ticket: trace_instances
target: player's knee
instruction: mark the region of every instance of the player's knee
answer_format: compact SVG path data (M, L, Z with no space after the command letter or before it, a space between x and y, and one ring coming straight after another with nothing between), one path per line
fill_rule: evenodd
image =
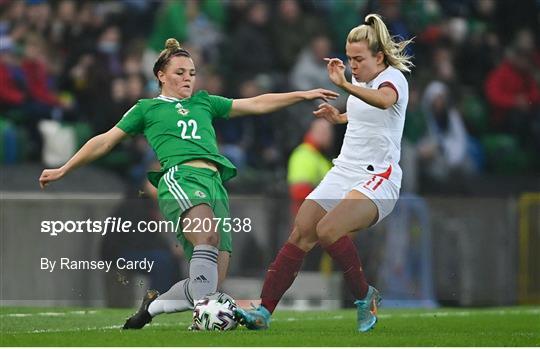
M335 224L334 224L329 220L323 219L317 224L316 231L318 240L324 245L326 243L333 241L339 232L336 228Z
M296 221L293 230L287 242L291 243L305 251L311 250L316 243L317 239L314 233L314 227L305 225L299 225Z
M220 240L219 234L217 233L211 233L207 238L207 244L217 247L218 247Z
M296 229L293 229L293 230L290 235L288 239L288 242L294 244L294 245L298 245L301 241L301 237L299 233Z
M294 233L298 234L300 238L313 238L316 236L315 233L315 225L312 221L305 219L304 219L297 217L295 220L294 224L293 233Z
M290 243L296 246L301 248L301 247L304 243L305 238L303 238L297 229L293 229L292 233L291 234L288 239L288 243Z
M196 237L196 244L209 245L216 247L218 247L219 243L219 234L217 233L211 232L213 233L208 233L200 234L200 235Z

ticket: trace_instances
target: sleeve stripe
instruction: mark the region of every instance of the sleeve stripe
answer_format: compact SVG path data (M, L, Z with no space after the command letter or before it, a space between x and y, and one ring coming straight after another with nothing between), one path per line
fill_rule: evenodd
M399 93L397 89L393 83L388 81L383 81L378 87L378 89L381 89L383 87L389 87L393 89L396 93L397 97L396 101L399 100Z
M129 110L124 113L123 117L124 117L132 111L137 105L138 104L136 104L132 106Z

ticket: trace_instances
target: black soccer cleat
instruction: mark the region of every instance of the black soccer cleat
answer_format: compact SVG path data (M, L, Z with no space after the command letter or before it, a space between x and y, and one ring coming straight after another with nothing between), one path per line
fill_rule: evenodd
M136 313L126 320L125 324L123 325L123 329L140 329L144 327L144 326L152 321L152 317L148 311L149 305L159 296L159 292L155 290L148 290L143 298L142 303L140 307Z

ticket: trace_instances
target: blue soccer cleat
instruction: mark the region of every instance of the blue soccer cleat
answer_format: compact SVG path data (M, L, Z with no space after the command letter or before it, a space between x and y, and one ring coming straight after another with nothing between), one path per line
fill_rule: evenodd
M371 286L369 286L368 292L365 298L361 300L357 300L353 303L357 306L357 310L358 332L366 332L372 329L375 325L377 321L377 309L382 299L380 295L378 290Z
M256 308L255 309L254 305L252 310L248 310L240 308L235 309L235 314L238 319L239 323L243 325L247 328L251 330L261 330L268 329L270 321L271 313L263 306L261 305Z

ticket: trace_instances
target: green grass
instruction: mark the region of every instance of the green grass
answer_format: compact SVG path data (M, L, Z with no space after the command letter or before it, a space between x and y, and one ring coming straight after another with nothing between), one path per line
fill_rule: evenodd
M243 328L228 332L190 332L186 330L190 322L190 313L164 315L157 317L151 325L140 331L121 331L119 326L132 311L124 309L39 308L1 307L0 312L0 345L5 346L540 346L540 307L521 307L478 309L399 310L382 308L376 330L362 334L355 332L355 311L343 310L327 312L310 312L276 311L270 330L258 332L248 331Z

